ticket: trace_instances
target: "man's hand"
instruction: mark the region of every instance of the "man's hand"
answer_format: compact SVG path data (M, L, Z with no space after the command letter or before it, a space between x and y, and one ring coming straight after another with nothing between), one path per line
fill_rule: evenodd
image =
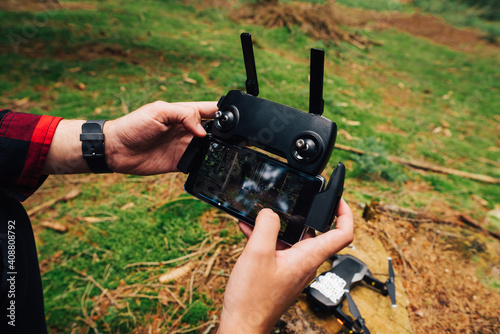
M280 227L279 216L268 209L262 210L257 217L255 227L243 252L232 271L225 293L219 333L269 333L282 315L295 300L309 282L315 277L317 268L327 259L353 241L353 215L347 203L342 199L339 206L337 224L336 228L316 237L303 240L285 250L276 250L276 241Z
M112 171L129 174L144 175L156 174L177 171L176 167L179 160L193 136L203 137L207 134L201 125L201 119L212 119L217 108L216 102L199 102L169 103L160 101L146 105L127 115L115 120L107 121L104 126L106 162ZM89 168L82 156L81 143L79 139L82 124L86 121L78 120L63 120L59 124L54 135L43 170L43 174L69 174L89 172Z
M207 134L201 125L201 119L212 119L217 108L216 102L167 103L162 101L158 101L141 107L132 113L113 121L109 121L105 123L104 133L106 137L106 153L108 157L107 161L111 170L116 172L139 175L149 175L177 171L177 164L193 136L203 137Z

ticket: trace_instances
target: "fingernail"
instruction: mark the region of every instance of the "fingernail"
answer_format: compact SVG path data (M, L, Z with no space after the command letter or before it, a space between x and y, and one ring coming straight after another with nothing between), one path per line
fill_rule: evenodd
M206 132L202 125L200 124L197 125L198 130L200 133L201 134L206 134Z

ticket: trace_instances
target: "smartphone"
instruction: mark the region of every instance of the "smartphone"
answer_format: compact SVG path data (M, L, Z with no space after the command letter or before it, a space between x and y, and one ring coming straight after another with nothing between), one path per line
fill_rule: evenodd
M270 208L279 215L281 224L279 238L286 243L292 245L300 240L307 229L304 222L315 195L323 189L325 179L320 176L311 176L294 169L284 163L252 149L241 146L229 144L207 135L201 143L200 152L185 184L186 192L224 211L250 225L254 225L257 214L262 208Z

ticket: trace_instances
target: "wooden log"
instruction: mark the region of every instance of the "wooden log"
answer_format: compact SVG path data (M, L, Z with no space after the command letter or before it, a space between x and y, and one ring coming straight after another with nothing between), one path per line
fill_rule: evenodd
M487 229L473 219L469 216L465 214L461 214L459 217L459 219L463 222L468 225L476 228L479 229L484 232L489 234L494 237L498 239L500 239L500 233L495 232Z
M500 180L486 175L472 173L449 168L436 165L425 162L405 159L393 156L388 156L388 160L392 162L400 164L408 167L430 171L443 174L453 175L487 183L500 184ZM365 152L363 150L347 146L345 145L337 144L334 146L338 149L358 154L360 155L369 154L376 156L379 154Z
M418 161L414 161L396 157L392 156L389 156L388 159L393 162L418 169L421 169L443 174L448 174L475 180L487 183L500 184L500 180L486 175L477 174L458 170L450 168L439 166L424 162Z

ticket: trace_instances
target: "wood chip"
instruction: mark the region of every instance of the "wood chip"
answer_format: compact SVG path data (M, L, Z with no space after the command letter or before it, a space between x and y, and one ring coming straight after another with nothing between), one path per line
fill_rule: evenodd
M354 138L353 136L349 134L346 130L341 129L341 130L338 131L338 134L344 136L348 141L352 141Z
M197 84L197 81L195 79L189 78L186 74L183 78L183 81L187 83L193 84Z
M361 122L359 121L347 120L346 123L347 125L354 126L360 126L361 124Z
M431 133L433 134L437 134L441 132L442 132L443 128L441 127L437 127L433 129Z
M48 221L44 221L40 223L42 224L41 225L47 228L60 232L66 232L68 231L68 227L67 226L60 223Z
M18 100L15 100L14 103L17 107L21 107L25 105L29 102L30 102L29 96Z
M83 217L82 220L88 223L98 223L112 221L114 221L118 218L115 216L111 216L109 217Z
M175 281L181 278L190 272L195 267L196 261L191 261L180 267L176 268L164 274L159 277L159 282L162 283L167 283L171 281Z
M449 128L450 126L450 124L444 120L440 120L440 124L445 128Z
M64 195L62 199L63 201L67 201L76 198L80 193L81 195L82 190L79 188L74 188Z
M124 205L119 209L123 210L127 210L135 206L135 203L131 202L129 203L128 203Z
M342 94L352 97L355 97L356 95L356 93L348 90L344 90L340 89L338 91Z

